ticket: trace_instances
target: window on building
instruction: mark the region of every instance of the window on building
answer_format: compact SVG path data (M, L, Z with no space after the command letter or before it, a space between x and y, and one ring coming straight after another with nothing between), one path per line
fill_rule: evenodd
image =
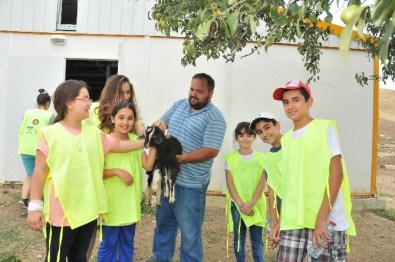
M56 29L62 31L75 31L76 29L77 20L78 0L59 0L58 4L58 8L57 25Z
M84 82L88 84L90 97L95 101L99 100L102 90L108 78L118 72L118 61L114 60L88 60L66 59L66 80L72 79L85 81Z

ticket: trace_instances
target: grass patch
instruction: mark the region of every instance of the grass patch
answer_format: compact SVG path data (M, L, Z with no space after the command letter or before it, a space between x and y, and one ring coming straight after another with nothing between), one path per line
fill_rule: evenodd
M385 193L381 193L383 194L378 194L379 197L388 198L392 198L395 196L393 194Z
M392 221L395 221L395 209L391 208L387 209L376 209L368 210L371 212L381 217L388 219Z
M157 212L156 211L155 207L150 206L144 203L141 203L141 212L142 214L153 215Z
M2 239L1 243L4 239L4 242L17 242L23 240L23 239L20 232L19 231L12 228L2 228L4 229L0 229L0 238Z
M0 253L0 262L18 262L22 260L16 259L18 258L14 255L7 253Z

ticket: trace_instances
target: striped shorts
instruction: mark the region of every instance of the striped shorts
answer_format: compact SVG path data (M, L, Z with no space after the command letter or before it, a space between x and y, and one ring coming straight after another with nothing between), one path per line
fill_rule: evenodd
M277 257L277 261L286 262L295 261L305 261L306 256L308 261L316 262L323 261L327 262L332 261L336 261L343 262L347 261L346 242L346 235L345 231L335 231L334 237L332 241L328 245L317 259L313 259L307 255L307 246L308 240L312 239L313 230L305 228L303 229L291 230L287 230L281 231L281 238Z

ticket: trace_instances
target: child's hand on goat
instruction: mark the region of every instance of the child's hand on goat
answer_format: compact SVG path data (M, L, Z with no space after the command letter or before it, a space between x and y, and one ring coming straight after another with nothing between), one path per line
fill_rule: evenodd
M167 129L167 125L166 124L163 120L159 119L155 121L154 122L153 124L158 127L163 131L165 131Z

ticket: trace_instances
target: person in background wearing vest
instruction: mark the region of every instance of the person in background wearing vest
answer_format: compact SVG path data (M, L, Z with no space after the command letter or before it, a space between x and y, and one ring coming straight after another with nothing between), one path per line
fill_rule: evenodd
M108 210L103 178L104 162L104 155L110 152L125 152L143 148L144 140L134 141L118 141L100 131L99 129L82 123L88 116L91 103L86 84L82 81L68 80L60 84L54 92L54 106L57 113L54 124L41 129L43 135L39 142L36 157L36 164L32 178L31 199L29 203L27 223L30 228L40 232L44 226L47 251L45 261L74 261L87 261L87 251L98 217L100 221ZM43 192L45 203L42 202Z
M98 262L125 261L133 261L134 249L134 240L136 224L141 218L142 182L142 166L147 170L152 170L156 159L156 148L151 148L148 155L140 150L136 150L124 153L110 153L105 157L104 182L107 196L108 212L104 214L103 239L100 245L98 253ZM139 137L132 131L135 125L136 113L135 107L129 102L121 102L114 107L111 116L112 126L110 126L111 136L116 140L136 141Z
M271 222L271 234L270 238L272 243L277 246L280 234L279 214L281 213L281 199L278 194L279 188L281 184L281 177L279 173L279 166L281 158L281 139L282 135L280 130L281 128L280 123L275 115L269 112L260 112L251 123L250 129L254 130L263 142L271 145L270 151L265 156L268 164L269 164L277 171L270 174L266 171L267 178L269 201L269 210Z
M264 193L265 181L265 164L264 154L253 150L252 146L256 136L255 132L249 128L250 122L240 122L237 126L234 132L234 138L238 145L239 149L225 155L225 170L227 189L226 193L227 197L226 211L228 224L228 233L233 230L234 236L234 251L237 262L242 262L246 261L245 247L247 227L249 230L251 244L252 254L254 262L264 262L264 253L263 248L264 244L262 234L266 221L266 199Z
M105 133L109 133L109 126L111 126L111 113L115 105L119 103L125 101L129 102L136 108L137 112L135 124L134 128L134 133L140 137L144 135L145 127L142 121L137 103L133 85L130 81L125 75L113 75L108 78L102 91L101 96L99 101L92 104L89 116L85 122L93 126L100 127Z
M24 115L18 134L18 139L19 147L18 152L21 156L24 167L26 172L26 176L23 184L21 198L19 202L23 207L27 209L31 185L31 177L33 174L37 146L39 139L39 129L50 124L53 121L54 113L47 111L51 102L51 98L45 89L38 89L39 94L37 97L37 104L36 108L27 110Z
M92 103L89 114L89 116L84 122L88 124L99 128L107 134L110 133L111 127L112 126L111 115L113 109L115 105L121 102L130 102L136 109L136 116L133 131L136 135L140 137L144 135L145 127L140 116L133 85L127 77L123 75L117 74L109 77L107 80L101 93L100 100ZM96 242L96 230L95 228L87 254L89 260Z
M325 248L316 261L346 261L347 257L348 235L355 235L355 228L351 215L351 201L347 170L346 170L342 155L335 121L331 120L314 119L310 116L309 111L313 104L313 100L309 86L301 81L289 81L282 87L277 88L273 94L273 98L282 102L285 114L293 121L293 129L289 130L281 139L282 154L281 167L282 183L280 187L282 203L280 222L281 237L279 245L278 261L302 261L306 255L307 243L312 240L315 249ZM334 221L336 224L333 238L328 238L326 230L329 221Z
M212 77L204 73L200 73L193 76L190 84L188 98L179 100L172 105L160 119L154 123L163 130L168 127L168 133L178 139L182 146L182 155L177 155L177 160L181 165L181 170L177 177L175 188L175 202L171 205L166 197L161 196L161 205L156 208L156 226L153 241L153 256L144 261L173 261L177 234L180 228L181 235L180 262L187 262L204 261L203 254L202 228L206 204L206 194L210 179L213 160L218 154L222 144L226 128L226 123L221 111L210 102L214 92L215 83Z

